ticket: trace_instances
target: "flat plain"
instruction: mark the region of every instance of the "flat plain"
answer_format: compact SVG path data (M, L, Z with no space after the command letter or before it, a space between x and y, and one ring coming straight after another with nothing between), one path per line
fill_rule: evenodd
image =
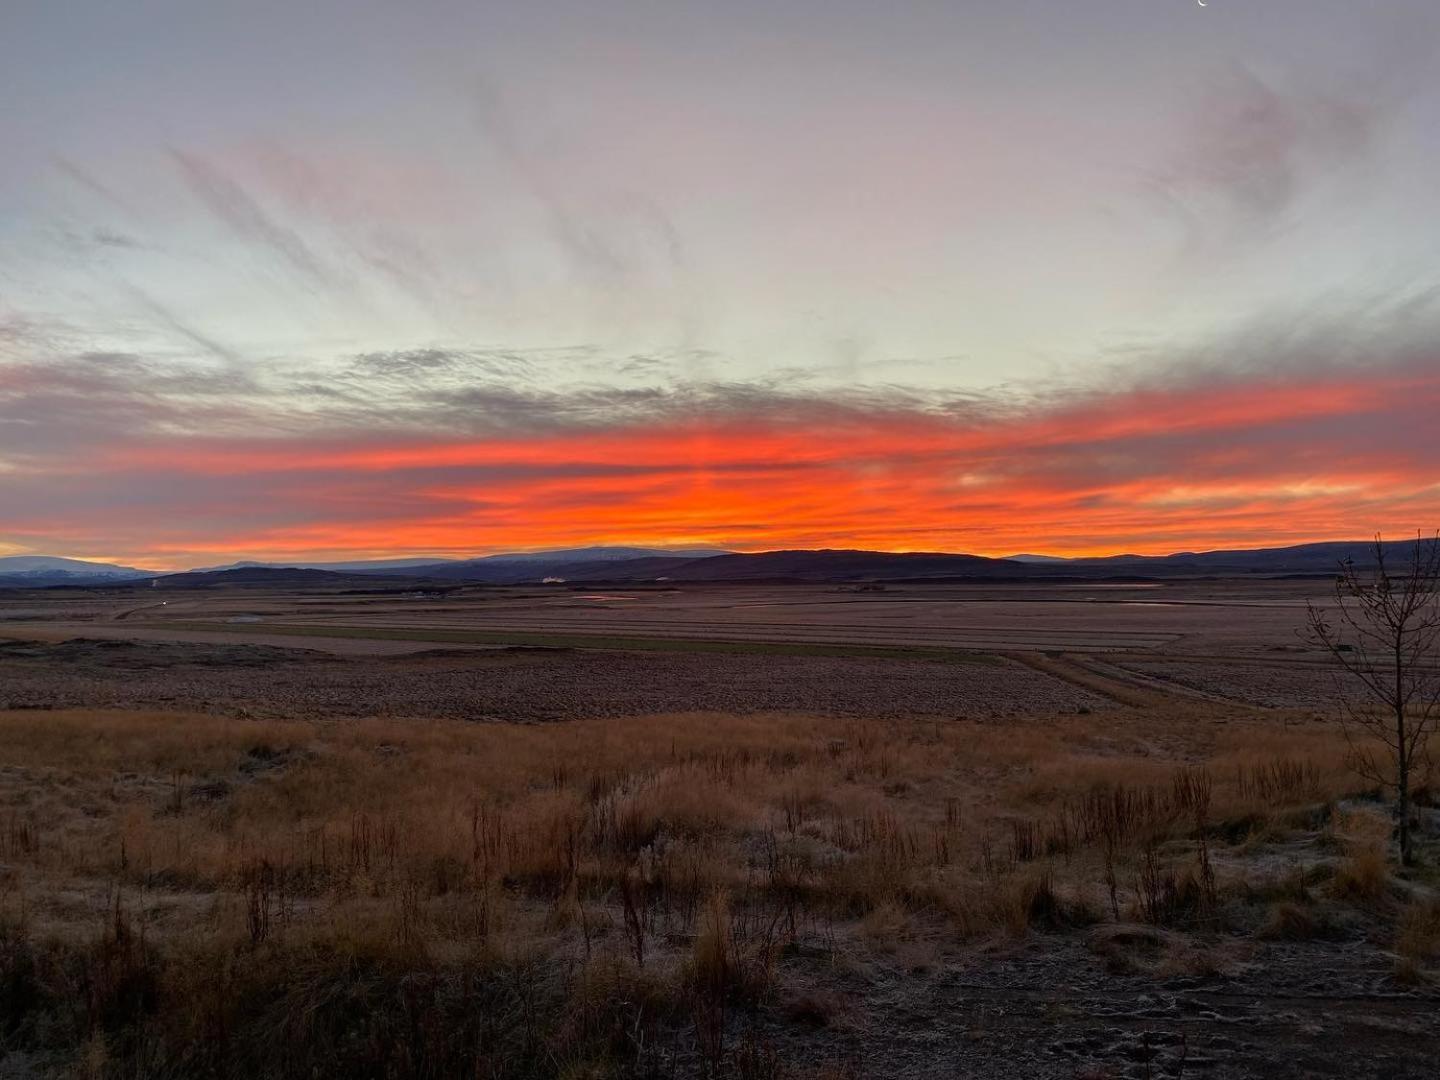
M913 707L898 697L892 710L929 715L970 710L1031 711L1054 705L1093 705L1096 692L1120 701L1154 692L1195 699L1273 706L1305 706L1334 700L1325 657L1299 640L1306 604L1328 601L1325 581L1240 581L1030 586L892 586L877 592L842 586L687 587L604 591L568 588L469 588L448 594L325 592L237 589L181 591L51 591L0 600L0 635L39 641L93 640L248 645L347 656L416 657L412 662L386 661L398 671L458 671L465 665L502 681L509 667L544 667L560 681L576 681L575 719L586 714L585 685L607 700L606 683L652 691L640 711L711 707L694 680L707 670L753 708L775 708L782 680L843 683L836 693L857 695L856 708L866 710L865 685L911 681L917 687ZM503 687L488 701L466 685L457 691L489 717L506 719ZM457 666L465 650L554 649L544 660L472 656ZM847 660L846 664L782 662L786 659ZM398 705L383 701L374 711L394 715ZM934 663L968 664L961 670L935 670ZM937 704L927 689L938 683L945 700ZM318 658L294 653L293 663L316 664ZM79 701L56 686L57 701ZM637 683L631 668L650 668ZM464 714L458 703L442 715ZM318 670L316 693L327 677ZM346 709L366 708L359 698Z
M1307 603L1326 603L1328 581L1252 580L1080 585L700 586L622 590L472 587L447 592L133 589L0 593L0 818L5 1016L0 1056L9 1075L285 1076L1132 1077L1431 1077L1440 992L1437 812L1423 792L1422 867L1401 873L1385 859L1389 827L1379 795L1351 772L1337 714L1343 691L1324 656L1299 640Z

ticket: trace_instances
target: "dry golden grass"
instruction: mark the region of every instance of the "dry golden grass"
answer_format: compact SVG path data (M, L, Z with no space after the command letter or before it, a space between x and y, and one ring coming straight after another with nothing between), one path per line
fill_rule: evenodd
M1337 797L1351 787L1342 739L1326 728L1275 734L1229 729L1208 747L1198 739L1167 760L1111 718L1069 717L1020 727L836 721L813 717L692 715L539 727L410 722L292 723L120 713L60 712L0 716L11 765L3 839L39 881L60 874L103 895L112 887L242 897L245 903L208 905L216 928L258 936L304 924L380 918L385 903L411 896L406 922L452 919L453 896L485 895L484 919L494 921L517 898L543 899L557 909L549 918L574 923L586 905L610 906L627 880L633 897L689 924L712 894L763 893L795 912L824 903L836 917L865 915L883 907L946 909L970 929L1017 922L1024 881L1011 882L1020 866L1109 846L1127 851L1196 830L1192 761L1205 756L1205 820L1261 821L1280 806ZM53 904L35 917L63 924L65 907Z
M1382 813L1367 810L1340 815L1336 830L1342 842L1344 857L1336 868L1332 888L1336 895L1355 901L1374 902L1386 896L1390 881L1389 851L1391 824Z
M800 938L902 956L904 964L931 965L940 951L976 935L1059 932L1106 917L1163 925L1211 925L1221 902L1211 845L1257 833L1290 808L1332 802L1357 790L1340 733L1323 723L1278 730L1252 722L1206 725L1197 707L1160 732L1153 714L1072 715L1004 725L693 714L547 726L382 721L288 722L92 711L0 713L8 765L0 776L0 848L8 868L0 898L9 949L27 951L35 999L61 1009L67 964L99 965L106 981L65 1030L69 1066L101 1077L161 1059L174 1071L212 1029L241 1032L287 1056L262 1062L282 1075L436 1075L474 1061L482 1042L513 1075L605 1075L652 1052L655 1025L680 1025L713 1070L763 1067L766 1052L734 1046L729 1017L776 996L785 946ZM1348 816L1336 892L1370 898L1385 887L1384 839L1359 815ZM412 1040L380 1059L353 1056L355 1029L388 1039L394 1003L385 993L406 972ZM488 1001L487 1028L454 1001Z

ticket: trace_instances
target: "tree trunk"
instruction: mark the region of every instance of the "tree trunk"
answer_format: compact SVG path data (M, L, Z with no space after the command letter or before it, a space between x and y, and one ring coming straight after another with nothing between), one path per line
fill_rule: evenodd
M1403 705L1397 709L1396 721L1398 738L1397 773L1397 788L1396 809L1398 817L1398 835L1402 865L1408 866L1414 864L1411 850L1409 792L1409 757L1406 739L1406 721Z

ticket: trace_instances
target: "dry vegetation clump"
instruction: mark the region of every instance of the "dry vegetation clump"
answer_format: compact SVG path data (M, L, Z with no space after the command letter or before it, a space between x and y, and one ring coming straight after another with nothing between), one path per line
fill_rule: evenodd
M42 1072L104 1076L439 1076L802 1075L756 1033L756 1016L836 1015L834 1003L807 1007L784 989L791 956L892 955L919 966L975 937L1065 933L1098 923L1147 926L1155 934L1220 932L1243 893L1240 854L1277 821L1307 822L1355 792L1341 735L1321 725L1279 733L1248 725L1185 728L1163 755L1136 718L1069 716L1014 725L841 720L801 715L681 715L538 727L395 721L284 722L136 713L0 713L10 763L0 775L0 1041ZM1384 886L1383 843L1378 885L1356 811L1343 819L1333 896L1370 899ZM1309 903L1303 885L1272 913L1270 935L1304 937ZM1396 949L1422 963L1433 955L1433 918L1409 913ZM1193 949L1177 962L1200 971L1205 954Z
M1271 906L1265 922L1259 930L1259 936L1266 939L1300 941L1313 939L1322 936L1324 928L1313 910L1303 904L1292 901L1281 901Z
M1343 813L1339 816L1335 830L1342 846L1344 857L1336 866L1331 888L1336 895L1355 902L1377 902L1388 894L1390 882L1390 869L1388 856L1391 826L1386 818L1370 810Z

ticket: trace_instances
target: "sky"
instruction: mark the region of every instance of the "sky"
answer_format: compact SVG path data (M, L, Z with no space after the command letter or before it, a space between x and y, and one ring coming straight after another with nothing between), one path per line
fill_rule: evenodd
M1254 546L1432 530L1440 520L1440 10L1425 0L893 0L462 1L7 0L0 11L0 404L0 553L93 557L163 570L225 561L466 555L597 543L1098 554Z

